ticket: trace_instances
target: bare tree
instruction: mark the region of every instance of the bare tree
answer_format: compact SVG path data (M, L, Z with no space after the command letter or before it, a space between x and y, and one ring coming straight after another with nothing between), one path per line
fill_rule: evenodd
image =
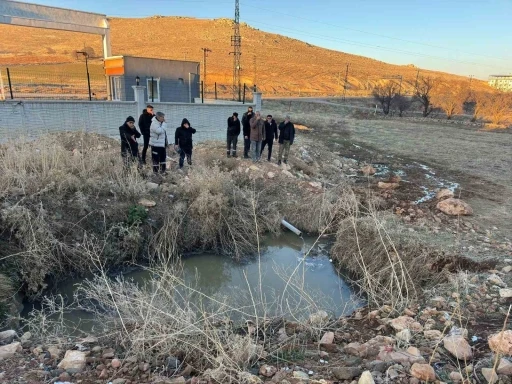
M437 79L430 76L419 78L415 87L415 93L414 98L421 103L423 111L423 116L426 117L432 112L432 94L437 85L438 81Z
M399 117L403 117L404 112L405 112L410 109L412 105L412 101L411 98L398 94L393 98L392 103L393 107L398 109L399 113Z
M439 106L445 113L448 120L450 120L454 115L459 114L463 112L463 107L464 103L468 100L469 96L469 90L465 88L454 88L448 84L444 84L443 86L439 87L433 95L432 98L434 104Z
M511 96L503 93L489 93L487 97L483 100L482 113L485 118L486 119L490 120L492 124L497 126L501 125L506 122L507 118L510 114L512 106L512 100Z
M472 91L471 103L472 107L471 111L472 115L471 121L474 122L484 117L484 112L486 101L489 96L488 92L480 91Z
M393 81L389 81L384 84L375 86L372 93L375 100L380 103L384 114L387 115L389 114L391 104L398 90L398 85Z

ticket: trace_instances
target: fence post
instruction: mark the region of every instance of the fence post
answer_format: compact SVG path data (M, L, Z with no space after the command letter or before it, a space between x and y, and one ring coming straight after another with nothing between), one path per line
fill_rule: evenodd
M152 100L150 101L154 102L154 78L152 75L151 80L151 96Z
M243 96L242 101L244 105L245 103L245 97L246 91L245 93L246 89L246 85L244 82L243 89Z
M215 100L217 100L217 84L215 81Z
M201 102L204 103L204 81L201 81Z
M5 95L4 88L3 77L1 69L0 70L0 100L5 100Z
M12 84L11 79L10 72L9 68L6 69L7 73L8 81L10 93L11 99L14 99L13 96Z

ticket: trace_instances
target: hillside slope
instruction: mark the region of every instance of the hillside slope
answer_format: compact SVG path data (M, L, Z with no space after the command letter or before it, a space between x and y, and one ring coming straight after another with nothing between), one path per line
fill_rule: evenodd
M348 81L349 94L355 94L371 88L385 77L400 75L404 77L403 88L408 91L414 83L419 69L411 65L405 66L393 65L369 58L321 48L298 40L261 31L242 23L242 82L251 85L255 83L266 93L293 94L342 94L346 64L350 63ZM232 20L226 19L209 20L179 17L155 17L139 19L115 18L110 19L112 34L112 49L114 55L128 55L198 61L202 62L203 56L201 48L206 47L212 50L207 59L207 83L232 84L233 58L229 53L231 49ZM0 51L0 65L38 63L77 62L73 52L86 46L91 47L97 56L101 56L101 39L97 36L83 34L0 25L0 39L2 47ZM457 82L467 84L468 78L445 73L421 70L420 74L437 76L450 83ZM486 87L485 82L473 80L473 87Z

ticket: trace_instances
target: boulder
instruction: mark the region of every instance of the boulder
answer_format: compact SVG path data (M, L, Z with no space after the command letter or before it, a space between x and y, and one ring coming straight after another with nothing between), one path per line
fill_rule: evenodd
M371 165L367 165L361 168L361 172L362 172L364 176L371 176L375 174L376 173L376 169L372 166Z
M509 361L503 358L501 358L497 369L497 373L501 375L505 375L512 376L512 362Z
M359 376L362 372L360 368L354 367L337 367L339 368L334 368L332 372L335 377L340 380L351 380L354 378Z
M454 193L452 190L448 189L440 189L436 194L436 198L437 200L441 200L447 198L452 198L454 197Z
M444 338L443 343L445 349L458 359L463 360L469 360L472 356L472 352L471 348L469 344L462 335L452 335Z
M156 206L156 202L148 199L142 198L144 199L139 200L138 204L144 207L148 207L147 208Z
M377 187L378 185L378 188L386 190L393 190L398 188L399 187L399 183L394 183L378 182Z
M408 316L401 316L399 317L394 319L389 322L389 325L394 329L399 332L404 330L407 329L414 332L419 332L423 331L423 328L420 323L416 321L412 318Z
M277 373L277 369L276 367L265 364L261 366L259 370L259 374L265 377L272 377Z
M411 368L410 373L412 376L418 378L419 380L426 381L435 381L436 377L434 369L428 364L422 364L414 363Z
M481 372L484 377L489 384L494 384L498 381L498 377L494 369L490 368L482 368L482 370Z
M332 344L334 340L334 332L326 332L322 337L320 341L320 344Z
M507 330L490 336L488 341L490 349L494 352L504 355L512 356L512 330Z
M0 361L4 359L8 359L14 356L16 352L20 352L22 351L22 347L20 342L16 342L14 343L9 344L2 346L0 346Z
M473 211L471 207L465 202L459 199L452 198L448 198L448 199L440 201L437 205L437 209L446 214L450 216L457 216L472 215Z
M370 371L364 371L358 381L358 384L375 384L375 382Z
M0 342L5 343L11 343L17 335L16 331L12 330L5 330L7 331L0 332Z
M64 357L58 365L58 368L65 370L74 370L78 372L82 371L86 365L86 359L87 357L85 352L78 351L74 350L67 350Z

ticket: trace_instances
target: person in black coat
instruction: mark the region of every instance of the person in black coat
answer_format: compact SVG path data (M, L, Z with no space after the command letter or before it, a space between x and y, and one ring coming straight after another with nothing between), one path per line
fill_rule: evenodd
M141 135L137 130L135 126L135 120L132 116L128 116L124 124L118 128L119 130L121 142L121 154L126 163L132 161L139 160L138 144L137 140Z
M293 124L290 120L290 116L286 116L285 121L281 122L278 128L279 130L279 138L278 140L280 145L279 149L278 160L278 165L280 165L283 157L283 151L284 153L284 159L283 161L286 165L290 150L290 146L293 144L295 135L295 129Z
M143 148L141 158L142 163L146 164L146 156L149 145L150 135L150 128L154 114L153 110L153 106L148 104L146 108L143 111L139 118L138 125L141 132L143 136Z
M271 161L273 142L278 140L278 132L277 125L275 121L272 117L272 115L267 115L265 123L265 139L262 144L261 155L266 145L268 148L268 161Z
M192 128L189 121L185 117L182 121L181 126L176 129L175 134L175 149L180 155L179 166L181 170L184 164L185 155L186 156L188 165L192 165L192 159L191 161L193 145L192 135L196 133L196 129Z
M251 142L250 137L250 130L251 132L250 122L251 120L254 116L253 108L252 107L248 107L248 111L247 112L243 114L242 121L243 130L244 142L244 158L248 159L249 157L250 146Z
M238 118L238 113L234 112L232 116L228 118L227 122L228 126L227 131L227 157L237 157L237 145L238 137L241 131L241 126L240 121ZM232 153L231 151L231 147L233 147Z

